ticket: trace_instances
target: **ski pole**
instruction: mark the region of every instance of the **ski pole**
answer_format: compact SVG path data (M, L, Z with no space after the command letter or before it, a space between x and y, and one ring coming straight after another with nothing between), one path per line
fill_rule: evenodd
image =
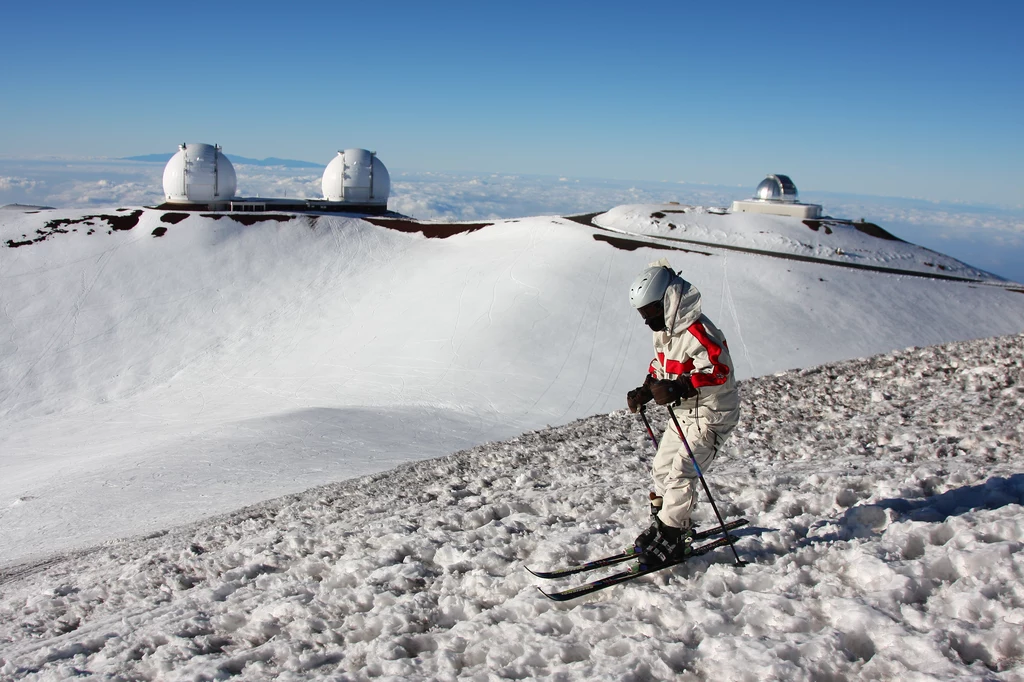
M648 435L653 443L656 453L660 445L645 414L646 408L646 404L641 404L639 408L639 413ZM651 503L652 515L656 516L660 511L663 505L659 502L656 506L655 501L659 501L663 499L654 491L649 492L649 499Z
M734 545L732 537L726 529L724 521L712 496L709 488L697 461L694 456L673 409L671 405L666 405L672 420L691 461L718 520L721 525L722 532L734 554L737 567L741 567L747 564L740 559Z
M655 449L659 448L659 443L645 414L646 409L646 405L640 405L639 410L639 414L648 434L654 445Z

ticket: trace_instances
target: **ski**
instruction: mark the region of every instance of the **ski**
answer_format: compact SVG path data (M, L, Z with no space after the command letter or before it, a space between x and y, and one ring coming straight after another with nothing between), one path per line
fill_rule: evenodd
M634 548L629 548L623 552L576 565L561 568L549 571L535 571L527 566L527 570L536 577L544 579L557 579L621 563L634 558L638 555ZM694 542L704 540L722 532L721 525L707 530L694 533ZM731 531L747 524L748 520L740 518L725 524L725 531Z
M550 592L540 591L545 596L555 601L566 601L588 595L607 588L624 583L649 574L684 563L690 559L707 553L715 549L729 545L729 538L722 537L695 548L686 558L676 561L643 569L639 564L627 570L574 587L562 591Z
M636 553L634 548L629 548L623 552L580 564L561 568L550 571L539 571L526 567L529 572L536 577L544 579L555 579L569 576L624 562L635 557Z

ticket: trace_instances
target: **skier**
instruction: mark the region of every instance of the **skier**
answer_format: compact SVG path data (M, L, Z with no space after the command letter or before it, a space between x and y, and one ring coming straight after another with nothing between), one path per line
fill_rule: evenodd
M693 455L702 471L707 471L738 420L740 409L732 362L724 334L701 312L701 292L671 269L666 259L651 264L637 277L630 289L630 302L652 330L655 356L643 385L627 393L627 406L633 414L652 399L659 405L679 406L676 415ZM652 466L655 491L650 494L653 523L635 541L641 564L649 566L683 558L691 551L693 537L691 514L698 498L698 475L671 420L658 447Z

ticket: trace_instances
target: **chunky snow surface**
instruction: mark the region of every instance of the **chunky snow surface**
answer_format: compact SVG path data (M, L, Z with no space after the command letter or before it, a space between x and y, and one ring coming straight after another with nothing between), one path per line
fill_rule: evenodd
M647 227L617 211L594 218L604 228L553 217L501 221L440 239L340 216L211 215L129 208L92 211L4 212L0 220L0 561L9 563L168 527L332 481L363 475L623 407L623 394L641 381L651 357L650 334L627 304L625 292L639 270L664 255L704 292L703 308L728 335L738 376L749 377L893 350L1024 331L1024 296L1002 281L949 259L958 274L977 276L977 284L861 270L787 258L813 244L843 236L842 249L876 264L924 271L938 254L847 228L815 231L800 221L717 216L693 210L695 230L718 219L723 244L779 249L774 257L644 235L654 215L690 220L689 207L668 204L629 208Z
M331 484L158 535L51 559L0 575L0 674L4 679L275 680L711 679L716 680L1020 680L1024 674L1024 479L1020 464L1024 439L1024 335L902 351L744 381L742 423L708 479L722 512L752 521L739 535L738 549L751 565L736 569L727 550L576 602L553 604L534 588L553 586L524 570L595 558L622 548L646 523L647 467L652 448L634 416L619 410L344 483ZM697 511L706 527L714 519L706 502Z

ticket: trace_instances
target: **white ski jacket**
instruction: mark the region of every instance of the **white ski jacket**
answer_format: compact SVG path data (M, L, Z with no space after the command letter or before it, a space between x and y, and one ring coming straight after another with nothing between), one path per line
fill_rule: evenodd
M666 326L665 331L653 333L655 355L648 372L656 379L675 379L687 374L698 393L695 397L681 402L676 415L693 423L706 438L708 428L723 438L737 424L740 412L738 395L732 361L724 334L701 312L701 294L694 286L677 275L669 285L663 298Z

